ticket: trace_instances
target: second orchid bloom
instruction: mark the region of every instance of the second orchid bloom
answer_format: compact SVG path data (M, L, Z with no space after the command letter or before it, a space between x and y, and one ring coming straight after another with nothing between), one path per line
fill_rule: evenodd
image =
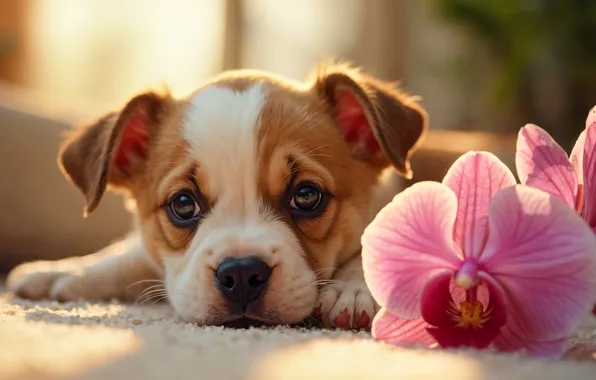
M377 215L362 237L364 270L368 286L382 308L373 322L373 337L394 344L417 343L428 346L438 343L444 347L468 346L482 348L492 346L505 351L525 350L534 356L559 357L565 352L567 338L596 304L596 239L590 227L575 210L591 224L591 212L596 213L596 192L596 173L592 176L592 151L596 143L596 121L586 129L575 152L582 150L582 157L569 160L564 151L543 131L534 125L523 128L518 141L517 165L520 178L525 185L518 185L509 169L494 155L484 152L471 152L460 157L453 165L441 183L419 182L401 193ZM580 175L575 168L583 168Z

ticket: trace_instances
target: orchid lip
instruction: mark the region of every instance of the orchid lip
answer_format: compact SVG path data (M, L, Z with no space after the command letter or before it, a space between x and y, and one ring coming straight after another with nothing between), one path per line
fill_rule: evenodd
M474 280L478 284L465 290L465 295L461 293L461 288L457 289L452 287L457 276L446 272L431 279L423 290L421 316L429 326L426 331L431 335L440 346L447 347L470 346L480 348L488 347L498 336L505 322L504 315L505 311L499 290L486 280L492 281L479 269L474 258L467 263L462 263L461 276L465 283L466 278Z

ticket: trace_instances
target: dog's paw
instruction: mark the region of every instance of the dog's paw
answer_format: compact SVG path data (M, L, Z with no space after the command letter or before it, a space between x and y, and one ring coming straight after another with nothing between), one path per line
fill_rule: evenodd
M60 301L71 301L83 298L91 299L96 298L100 290L94 289L92 285L85 276L84 266L75 262L51 261L39 261L23 264L18 266L12 270L7 279L7 285L9 290L19 297L23 298L36 300L43 299L52 299Z
M324 326L329 328L352 329L366 329L370 328L372 320L379 308L378 304L374 300L364 281L334 281L333 283L322 287L319 296L317 306L314 313L316 318L323 323Z

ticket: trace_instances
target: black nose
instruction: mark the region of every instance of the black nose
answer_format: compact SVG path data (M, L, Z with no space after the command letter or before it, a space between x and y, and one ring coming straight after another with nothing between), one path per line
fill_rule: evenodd
M248 304L260 298L267 286L272 270L269 266L257 257L248 257L244 258L229 258L223 261L217 269L215 274L218 287L221 293L228 299L241 307L245 311Z

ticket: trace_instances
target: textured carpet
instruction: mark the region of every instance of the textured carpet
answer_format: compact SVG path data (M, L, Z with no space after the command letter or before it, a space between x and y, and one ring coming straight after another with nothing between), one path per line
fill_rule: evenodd
M376 342L367 333L282 328L237 330L214 327L203 328L180 322L167 305L140 305L34 302L15 300L5 293L0 293L0 379L181 379L373 379L543 379L596 379L596 323L589 319L573 338L566 359L554 361L536 360L517 355L506 355L488 351L399 348Z

